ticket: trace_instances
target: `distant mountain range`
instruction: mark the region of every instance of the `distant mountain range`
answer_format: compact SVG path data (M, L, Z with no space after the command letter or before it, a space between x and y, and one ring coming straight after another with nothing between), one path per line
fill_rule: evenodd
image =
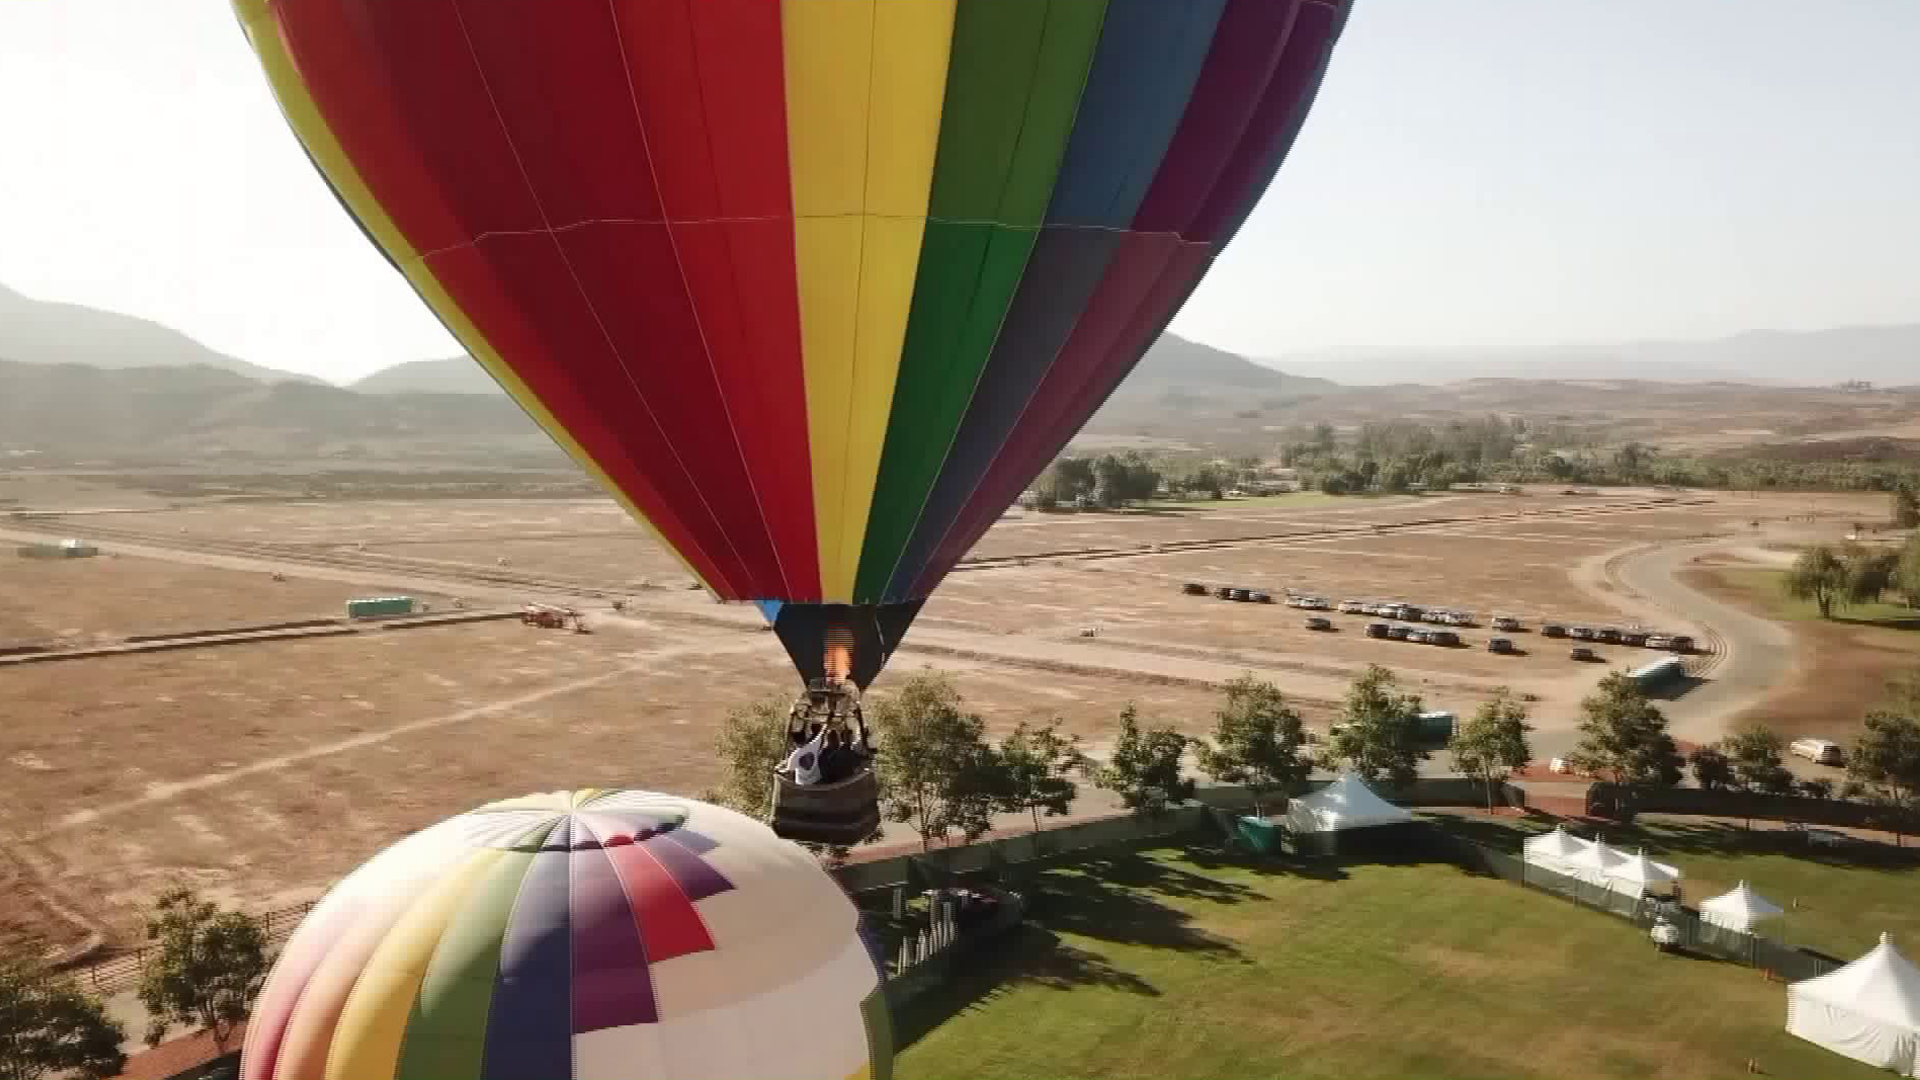
M1287 356L1267 361L1288 371L1328 375L1350 385L1441 384L1480 378L1637 380L1672 383L1719 382L1793 386L1828 386L1846 380L1865 380L1884 386L1920 385L1920 323L1882 326L1845 327L1813 331L1749 331L1722 338L1699 341L1647 341L1509 351L1408 353L1328 357Z
M34 299L0 286L0 358L43 363L79 363L105 369L138 367L204 365L263 381L287 380L324 386L323 379L261 366L215 351L185 334L149 320L82 305Z

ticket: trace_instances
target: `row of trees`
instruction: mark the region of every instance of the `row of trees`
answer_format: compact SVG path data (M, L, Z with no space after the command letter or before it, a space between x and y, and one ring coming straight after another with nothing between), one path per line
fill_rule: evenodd
M218 1053L225 1054L239 1024L246 1019L269 966L267 933L261 920L241 912L224 910L186 889L177 887L161 896L146 923L148 947L137 995L151 1018L143 1038L155 1047L177 1026L208 1033ZM86 992L71 974L58 972L22 952L0 956L0 1080L39 1080L65 1076L99 1080L120 1074L127 1061L120 1048L127 1034L98 998Z
M1890 685L1886 703L1868 713L1849 752L1846 783L1838 787L1826 778L1797 781L1784 765L1784 742L1778 734L1756 723L1683 757L1669 731L1666 718L1631 678L1618 672L1608 675L1582 705L1581 742L1568 759L1578 770L1621 787L1630 805L1651 790L1680 784L1689 768L1702 789L1857 800L1873 806L1882 825L1896 835L1896 843L1920 821L1920 672Z
M1056 506L1074 506L1086 500L1109 510L1154 497L1163 481L1163 473L1136 450L1120 455L1108 454L1095 457L1065 457L1058 459L1037 486L1040 509L1050 509Z
M1782 588L1792 597L1814 603L1822 618L1831 618L1835 609L1880 602L1887 594L1897 595L1909 606L1920 607L1920 533L1916 533L1899 549L1848 544L1840 547L1820 545L1801 551L1782 581Z
M1283 434L1278 453L1283 464L1299 470L1308 482L1329 493L1409 490L1416 484L1435 489L1464 482L1541 482L1604 485L1645 484L1739 490L1757 489L1883 491L1892 493L1896 527L1920 526L1920 473L1902 461L1797 461L1752 454L1710 456L1664 453L1637 441L1614 447L1602 446L1594 432L1491 416L1483 419L1434 425L1398 420L1363 424L1350 440L1342 442L1329 424L1293 428Z
M1375 665L1357 677L1348 691L1338 726L1316 754L1302 719L1276 685L1246 676L1226 684L1209 738L1193 738L1164 723L1149 723L1130 702L1119 713L1115 743L1104 764L1094 762L1058 719L1022 723L997 743L988 738L984 719L968 709L950 677L928 670L909 676L896 691L871 702L867 717L877 736L876 770L886 819L913 827L925 847L956 834L969 843L989 831L997 814L1025 813L1038 833L1044 818L1069 814L1083 780L1116 794L1126 808L1142 815L1157 815L1193 797L1196 780L1185 772L1189 755L1216 782L1245 786L1263 814L1300 790L1315 765L1352 770L1366 780L1404 789L1435 749L1420 733L1421 697L1401 690L1390 670ZM779 699L768 699L731 712L722 725L716 747L726 779L704 797L756 817L770 813L770 769L787 754L785 707ZM1513 694L1501 689L1456 735L1451 745L1455 767L1485 782L1491 803L1493 785L1529 759L1527 709ZM845 852L824 849L830 859Z

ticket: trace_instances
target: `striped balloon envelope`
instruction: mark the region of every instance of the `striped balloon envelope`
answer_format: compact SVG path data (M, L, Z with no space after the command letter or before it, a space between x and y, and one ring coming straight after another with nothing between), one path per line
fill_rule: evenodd
M590 790L530 796L485 806L405 838L341 881L311 912L282 951L255 1003L240 1062L243 1080L741 1080L835 1080L891 1076L892 1038L878 959L860 932L857 909L811 854L732 810L647 792Z
M762 601L805 675L821 666L815 642L836 626L878 644L857 656L855 678L864 687L934 587L1099 407L1173 317L1264 192L1300 130L1347 14L1343 0L233 0L287 119L343 204L460 341L509 393L723 599Z

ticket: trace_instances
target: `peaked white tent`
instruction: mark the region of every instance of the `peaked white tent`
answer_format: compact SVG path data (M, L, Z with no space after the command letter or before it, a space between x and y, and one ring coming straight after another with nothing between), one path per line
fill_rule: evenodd
M1889 936L1883 933L1877 946L1858 960L1825 975L1794 983L1788 989L1787 1031L1839 1054L1905 1075L1920 1077L1920 969L1895 949Z
M1317 792L1291 800L1284 819L1285 828L1297 834L1340 832L1363 828L1408 823L1414 819L1410 812L1381 798L1355 775L1348 772Z
M1566 873L1592 885L1608 887L1612 873L1627 862L1627 857L1601 841L1594 841L1584 850L1565 859Z
M1681 877L1677 867L1647 859L1641 850L1631 855L1625 856L1622 863L1608 872L1607 886L1614 891L1633 896L1640 896L1652 893L1670 893Z
M1728 892L1701 902L1699 910L1702 920L1713 925L1744 932L1750 932L1754 922L1783 915L1783 909L1754 891L1742 879L1736 887Z
M1593 843L1566 832L1563 827L1556 825L1553 830L1530 838L1523 842L1523 860L1528 864L1540 867L1551 872L1573 876L1576 869L1568 865L1568 861L1591 847Z

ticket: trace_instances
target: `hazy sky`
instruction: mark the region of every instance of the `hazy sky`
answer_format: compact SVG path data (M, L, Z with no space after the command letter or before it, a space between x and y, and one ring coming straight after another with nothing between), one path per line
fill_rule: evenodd
M1359 0L1306 133L1252 221L1175 325L1177 332L1256 356L1437 349L1650 337L1709 337L1745 329L1920 321L1920 0ZM80 302L154 318L252 361L344 380L396 361L457 353L458 348L333 201L282 122L225 0L0 0L0 283L36 297Z

